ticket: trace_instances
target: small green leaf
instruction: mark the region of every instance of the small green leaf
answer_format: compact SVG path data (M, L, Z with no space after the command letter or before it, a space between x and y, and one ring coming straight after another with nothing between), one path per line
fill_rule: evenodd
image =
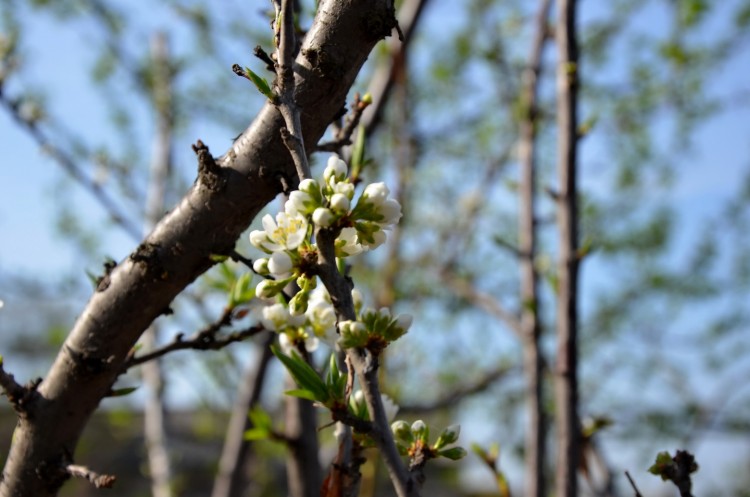
M121 397L126 396L134 392L139 387L124 387L126 388L114 389L109 392L108 397Z
M309 400L313 402L320 401L313 392L309 390L303 389L293 389L295 390L290 390L283 392L287 395L304 399Z
M255 286L251 286L253 275L249 272L241 275L234 283L230 298L230 306L235 307L240 304L250 301L255 297Z
M329 402L330 396L325 384L316 371L308 364L296 353L292 351L292 357L287 356L279 351L277 347L272 347L272 351L276 356L285 366L297 384L303 390L309 391L312 394L310 400L315 400L325 405Z
M253 72L253 71L245 66L244 71L247 78L251 80L261 93L269 99L273 101L276 97L273 92L267 80Z
M224 262L230 258L226 255L216 254L211 254L210 253L209 258L211 261L219 263Z
M455 461L461 459L467 455L467 451L461 447L453 447L451 448L442 450L437 453L441 456Z
M365 163L365 147L366 143L365 136L365 127L361 124L358 128L357 136L353 145L351 161L350 160L351 168L351 177L358 178L362 168Z
M253 428L244 432L243 437L245 440L252 441L263 440L269 438L270 433L267 430L259 428Z

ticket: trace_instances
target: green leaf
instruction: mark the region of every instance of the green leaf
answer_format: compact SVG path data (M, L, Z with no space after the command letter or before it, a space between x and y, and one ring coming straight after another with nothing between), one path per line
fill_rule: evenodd
M253 72L250 68L245 67L244 70L245 74L253 83L264 96L273 101L276 97L273 92L267 80Z
M269 430L272 426L272 421L270 416L265 410L258 406L255 406L248 412L248 416L250 420L255 428Z
M267 430L259 428L252 428L244 432L243 437L245 440L252 441L263 440L269 438L270 433Z
M241 275L235 282L232 289L230 300L230 306L235 307L240 304L250 301L255 297L255 286L251 285L253 276L253 274L249 272Z
M209 258L211 261L219 263L227 261L230 258L226 255L218 254L211 254L210 253Z
M295 390L290 390L283 392L287 395L304 399L309 400L313 402L320 401L313 392L309 390L303 389L293 389Z
M673 458L668 452L664 451L657 454L655 462L648 470L651 473L659 476L665 481L669 480L667 473L668 468L672 466L673 462Z
M323 404L327 404L330 396L325 384L316 371L295 352L292 352L292 358L280 352L278 348L274 346L272 351L276 356L285 366L299 387L303 390L309 391L312 394L310 400L315 400Z
M358 129L357 136L353 145L351 161L350 160L351 168L351 176L354 178L358 178L362 168L365 163L365 147L366 143L365 136L365 127L361 123Z
M124 387L126 388L115 389L111 390L109 394L106 396L111 397L121 397L126 396L132 393L139 388L137 387Z

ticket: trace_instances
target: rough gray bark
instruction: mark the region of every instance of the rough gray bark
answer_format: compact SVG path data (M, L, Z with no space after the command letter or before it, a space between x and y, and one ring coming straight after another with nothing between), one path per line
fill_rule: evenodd
M540 302L538 288L538 273L534 264L537 250L535 193L536 189L536 142L538 122L538 82L542 67L542 55L547 36L547 23L551 0L542 0L535 21L535 35L527 65L522 75L522 99L525 115L520 124L520 135L518 152L521 169L519 223L519 251L521 308L520 323L522 339L524 373L527 385L526 406L528 421L525 437L525 494L529 497L544 497L546 493L545 476L547 419L545 413L543 393L543 374L544 360L540 346L541 325L540 320Z
M577 100L579 69L576 36L576 0L557 0L557 20L555 30L558 53L557 77L558 175L559 184L557 214L560 247L558 264L557 341L557 358L555 380L557 457L555 491L556 497L577 497L577 476L580 454L580 431L578 418L577 339L578 315L577 303L578 287L578 236L577 185L576 181L578 128L577 121Z
M71 458L86 422L122 372L123 363L129 351L152 321L165 312L176 295L212 265L211 254L225 254L232 250L237 239L264 205L280 193L282 176L295 185L296 172L280 136L283 121L276 108L268 103L217 164L202 150L199 176L195 184L174 210L169 213L135 251L104 277L74 326L46 377L24 404L0 485L0 497L53 496L68 476L63 467ZM347 92L375 43L391 33L396 24L393 0L323 0L296 62L296 98L302 109L302 126L308 151L316 144L335 115L343 107ZM238 91L253 91L242 82L238 80Z

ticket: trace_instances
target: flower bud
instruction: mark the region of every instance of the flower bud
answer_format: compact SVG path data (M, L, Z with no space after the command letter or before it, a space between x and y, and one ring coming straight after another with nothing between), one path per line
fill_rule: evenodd
M363 197L366 197L373 205L379 206L383 204L387 198L390 192L387 186L382 182L378 182L367 185L363 193Z
M343 180L346 176L347 172L347 167L345 162L335 155L332 155L327 162L327 166L324 171L324 179L327 184L336 183Z
M413 316L409 314L399 314L396 318L396 323L399 328L406 331L410 328L413 322Z
M446 446L454 443L458 440L460 432L460 424L454 424L449 426L443 430L435 443L433 448L437 450L441 449Z
M268 264L270 260L267 258L258 258L253 263L253 270L258 274L264 276L269 274Z
M326 228L331 226L335 219L335 217L330 209L321 207L315 209L312 216L313 223L322 228Z
M269 259L267 267L269 272L274 275L283 275L289 273L293 267L293 262L289 254L285 252L274 252Z
M411 427L411 431L414 437L414 438L422 440L425 443L427 443L429 436L429 429L427 425L422 420L418 420L413 423Z
M339 193L335 193L331 198L330 202L330 206L334 211L343 212L347 212L350 207L350 202L348 198L343 194Z
M461 447L453 447L438 452L439 456L445 457L451 460L455 461L461 459L467 455L467 451Z
M411 445L413 441L413 437L411 428L407 422L402 420L398 420L391 424L391 429L395 439L407 445Z

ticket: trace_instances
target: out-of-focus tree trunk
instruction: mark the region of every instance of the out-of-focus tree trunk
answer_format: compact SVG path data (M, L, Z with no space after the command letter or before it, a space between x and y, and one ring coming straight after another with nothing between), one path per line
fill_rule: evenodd
M520 326L523 355L524 373L527 385L526 408L528 419L525 441L525 494L529 497L542 497L546 495L545 481L547 420L544 407L543 380L544 359L540 347L541 324L540 319L540 301L538 293L538 273L535 267L536 247L536 208L535 203L536 181L536 142L538 122L538 83L542 67L542 56L547 37L547 23L551 0L541 0L536 17L534 38L527 64L522 75L521 99L524 113L520 123L519 147L520 177L519 237L521 313Z
M151 164L150 179L146 198L144 236L148 235L162 216L165 209L165 197L171 170L173 118L172 85L168 42L164 33L158 33L153 37L151 47L151 61L153 76L151 92L153 107L155 111L155 126L156 130ZM167 436L165 424L165 409L163 400L164 380L160 362L156 360L143 364L141 370L144 383L147 387L146 400L144 408L144 431L152 493L153 497L171 497L171 467L167 444ZM153 349L157 345L158 329L156 325L152 325L144 333L142 343L146 351Z
M555 32L558 56L556 83L557 90L558 166L557 218L559 233L559 248L556 326L557 325L557 346L555 380L557 457L555 492L556 497L577 497L577 473L580 454L580 432L578 415L577 344L578 312L577 306L578 286L578 233L577 188L576 178L578 129L577 120L577 97L579 72L576 33L576 0L557 0L557 18Z
M253 427L247 412L258 403L263 387L268 365L272 356L270 346L275 339L275 334L270 333L263 345L260 362L249 365L245 374L240 383L236 400L232 410L219 463L218 475L215 479L211 497L240 497L244 495L248 485L247 468L248 461L252 454L250 441L244 439L244 432Z

